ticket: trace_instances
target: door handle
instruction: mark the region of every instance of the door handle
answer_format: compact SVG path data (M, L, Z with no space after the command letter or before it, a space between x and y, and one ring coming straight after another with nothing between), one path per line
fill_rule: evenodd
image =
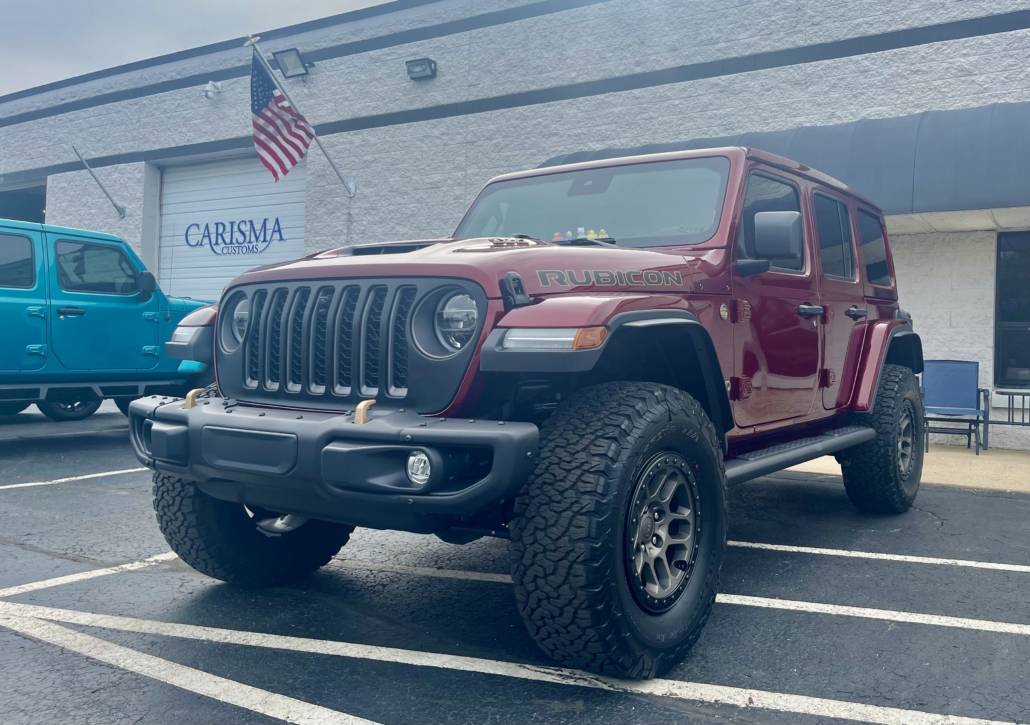
M82 316L86 313L85 309L78 307L62 307L58 308L58 312L59 316L63 317L68 316Z
M809 318L819 317L823 315L826 309L821 305L802 304L797 307L797 314L802 317Z
M45 308L42 306L30 306L26 308L27 315L36 317L45 318Z
M845 313L848 317L856 321L863 319L868 316L868 312L866 308L861 308L853 304Z

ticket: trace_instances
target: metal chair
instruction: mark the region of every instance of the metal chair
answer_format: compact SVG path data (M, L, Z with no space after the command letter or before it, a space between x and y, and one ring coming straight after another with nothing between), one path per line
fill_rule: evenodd
M945 360L925 360L922 385L926 415L926 427L925 446L928 451L930 433L950 435L965 435L968 449L975 439L977 456L982 446L981 423L986 430L989 405L989 390L979 388L979 363L975 361ZM930 423L949 423L960 425L934 426Z

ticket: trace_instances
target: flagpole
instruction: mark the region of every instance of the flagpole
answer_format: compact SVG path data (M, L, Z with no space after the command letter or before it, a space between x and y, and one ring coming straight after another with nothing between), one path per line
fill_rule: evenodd
M253 48L257 57L269 75L272 81L288 102L297 112L303 115L297 105L292 99L283 85L276 76L273 70L258 45L261 36L248 35L244 46ZM325 157L331 167L343 185L349 198L353 198L357 192L353 180L344 177L329 154L312 126L313 139Z

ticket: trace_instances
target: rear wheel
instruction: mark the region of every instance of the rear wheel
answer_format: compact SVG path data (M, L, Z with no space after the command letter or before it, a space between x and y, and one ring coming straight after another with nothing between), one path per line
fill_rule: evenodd
M4 403L0 403L0 416L13 416L25 410L30 404L26 402L6 402Z
M678 662L696 641L710 613L715 598L726 535L723 458L716 431L700 405L686 393L670 387L645 383L611 383L585 389L561 407L543 427L540 458L532 478L517 501L512 526L513 577L519 610L531 635L545 652L563 664L617 677L646 678L660 674Z
M52 420L61 422L82 420L94 414L101 404L102 400L98 398L82 398L58 401L40 401L35 404L44 415Z
M910 508L918 492L923 464L925 424L923 405L916 377L911 369L896 365L884 365L873 410L869 413L856 416L855 423L876 429L877 437L869 442L843 452L839 456L845 489L850 500L860 510L879 514L902 513Z
M255 587L283 584L303 578L327 563L347 542L354 527L306 519L302 517L250 508L211 497L200 490L194 482L156 472L153 477L153 500L158 524L172 550L185 562L203 574L240 586Z
M129 405L136 398L114 398L114 401L119 410L123 415L128 416L129 414Z

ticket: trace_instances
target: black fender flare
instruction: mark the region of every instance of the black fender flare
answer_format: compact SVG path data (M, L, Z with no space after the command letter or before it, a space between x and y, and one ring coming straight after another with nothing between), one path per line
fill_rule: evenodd
M608 335L601 346L588 350L504 350L501 344L507 328L496 328L490 332L480 352L479 369L484 372L529 373L586 373L592 371L601 364L605 354L628 337L650 328L660 329L674 338L677 344L687 346L698 362L697 368L706 400L700 401L707 409L717 430L723 435L734 427L734 423L724 376L709 333L694 314L685 310L644 310L618 313L607 322Z

